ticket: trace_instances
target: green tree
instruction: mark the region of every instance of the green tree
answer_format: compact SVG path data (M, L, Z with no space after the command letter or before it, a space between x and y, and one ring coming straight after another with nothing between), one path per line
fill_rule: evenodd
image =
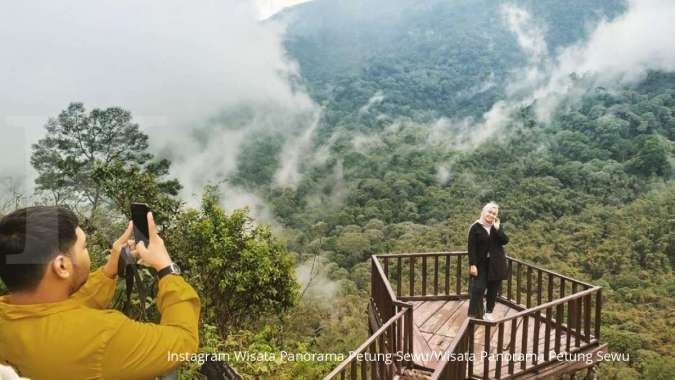
M130 219L130 203L135 202L147 203L158 221L163 224L168 220L178 214L182 203L175 197L181 188L180 183L174 179L162 180L168 173L170 162L164 159L142 166L135 164L127 164L118 159L108 163L98 163L91 174L92 181L97 187L102 195L111 201L115 208Z
M293 306L297 300L298 286L293 275L293 263L283 244L272 236L269 225L253 223L246 209L235 210L230 216L218 205L219 200L214 187L205 191L200 209L189 209L182 212L172 227L165 232L164 237L167 247L177 261L185 270L187 279L198 291L202 300L202 321L217 326L221 336L226 337L230 331L241 329L267 315L279 314Z
M146 165L153 157L148 151L148 136L139 130L138 124L134 123L130 112L118 107L87 111L82 103L71 103L58 117L50 119L46 125L47 136L33 145L31 163L38 173L36 183L38 192L46 193L54 204L65 204L79 211L83 207L88 210L90 219L104 200L101 185L92 178L92 173L98 165L116 161L123 162L127 165Z

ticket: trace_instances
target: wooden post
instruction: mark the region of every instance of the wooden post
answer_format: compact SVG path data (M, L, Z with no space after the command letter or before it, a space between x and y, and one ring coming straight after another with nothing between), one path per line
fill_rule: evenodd
M461 294L461 287L462 259L462 255L458 255L457 258L457 266L456 270L457 274L456 279L456 293L457 295Z
M537 295L537 306L541 305L542 303L542 294L543 290L542 281L542 273L544 273L540 270L537 270L537 290L538 288Z
M450 281L449 283L450 277L449 279L450 273L450 264L451 256L446 254L445 259L445 295L449 295L449 291Z
M566 350L569 352L571 345L571 341L573 334L578 342L577 331L577 303L575 299L568 301L568 311L567 334ZM572 286L572 291L571 295L577 293L577 283L573 281Z
M497 358L495 370L495 378L500 380L501 374L502 355L503 349L503 344L504 326L505 322L503 322L498 324L498 331L497 350L496 354L498 355Z
M483 368L484 378L489 378L489 373L490 365L489 361L490 349L490 343L491 337L490 330L490 326L491 325L488 324L484 325L484 349L487 354L483 364Z
M473 354L474 352L474 324L473 322L469 322L468 329L468 349L469 355ZM468 364L468 376L471 377L473 376L473 362L471 359Z
M427 293L427 256L422 256L422 295L426 295Z
M415 294L414 284L415 274L414 269L415 263L415 256L410 256L409 259L409 279L410 287L409 296L414 296Z
M397 257L397 297L401 297L402 279L402 259L399 255L399 257Z
M517 275L516 282L517 292L516 303L520 305L521 303L521 263L517 261Z
M509 351L511 360L509 362L509 375L513 377L514 371L514 363L513 359L515 352L515 343L516 337L517 323L516 322L517 318L513 318L511 323L510 340L510 344Z
M595 327L594 331L595 339L598 340L600 339L600 332L601 318L602 296L601 294L602 288L598 289L596 294L595 317Z
M556 353L560 353L561 343L561 330L564 316L563 313L564 312L563 307L564 303L560 303L556 305L556 315L555 338L555 342L554 349Z
M547 302L551 302L553 299L553 274L549 273L548 276L548 297Z
M539 333L541 321L540 318L540 312L536 311L533 318L534 328L532 342L533 342L532 349L534 355L534 359L533 363L535 366L538 362L539 344Z
M528 315L524 315L523 318L523 323L521 339L521 352L524 358L527 353L528 331L528 319L529 319ZM527 360L523 360L522 362L521 360L521 370L525 370L526 368Z
M513 300L512 289L512 280L513 276L512 267L513 261L509 259L508 262L508 272L507 293L507 298L510 302L511 301Z
M550 360L550 339L551 325L552 309L553 308L550 307L546 308L546 317L545 336L544 351L545 359L546 361Z
M406 337L405 341L407 344L404 354L413 354L413 307L408 307L405 316L405 333ZM408 360L406 363L408 368L412 368L413 364L413 360Z
M532 267L528 265L527 268L527 273L526 288L527 292L526 307L529 309L531 306L531 302L532 290L531 285L532 271Z
M439 260L439 256L437 255L435 256L434 257L434 295L438 295L438 274Z
M580 347L580 341L582 336L581 327L581 313L583 305L583 301L584 297L579 297L576 299L575 308L576 313L575 316L574 332L575 334L575 347Z
M588 295L584 297L584 336L587 343L590 342L590 334L591 312L591 302L592 298L590 293Z
M384 360L379 360L377 361L378 365L378 374L380 379L385 379L387 378L385 362ZM379 350L376 351L378 352L386 353L386 351L384 343L384 334L381 334L376 341L379 349Z

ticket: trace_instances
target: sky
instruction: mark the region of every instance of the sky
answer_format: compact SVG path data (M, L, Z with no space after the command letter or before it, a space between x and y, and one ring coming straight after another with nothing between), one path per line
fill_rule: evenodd
M291 6L299 4L310 1L311 0L255 0L258 14L261 19L266 19L285 8Z
M2 2L0 6L0 104L0 129L3 133L0 145L4 158L0 163L1 180L11 177L22 177L27 188L31 188L33 172L29 162L32 143L44 135L43 126L50 117L54 117L72 101L84 102L86 108L120 106L131 111L135 119L149 135L154 151L175 149L174 174L184 181L186 197L190 197L210 181L233 170L239 143L246 136L242 130L281 128L292 123L297 128L284 128L290 138L303 140L303 134L316 118L316 107L301 89L290 88L288 78L297 75L297 65L287 58L281 42L285 25L259 22L261 9L269 12L290 2L260 3L236 0L207 0L196 2L173 0L104 0L95 2L84 0L28 0L19 2ZM258 112L249 124L234 131L208 121L223 109L235 109L241 106L250 106ZM211 137L206 146L197 144L191 136L192 130L212 127ZM286 165L285 174L279 177L279 181L294 180L293 168ZM248 196L232 206L252 203ZM305 123L296 120L306 114Z

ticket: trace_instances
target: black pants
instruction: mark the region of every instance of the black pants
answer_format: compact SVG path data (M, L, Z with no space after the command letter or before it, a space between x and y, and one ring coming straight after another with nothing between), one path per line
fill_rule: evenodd
M483 300L487 289L486 311L484 312L491 313L494 309L497 296L500 290L502 280L489 281L488 277L489 257L478 266L478 276L476 277L470 276L469 285L469 292L470 298L468 316L471 317L482 318L484 313L483 306Z

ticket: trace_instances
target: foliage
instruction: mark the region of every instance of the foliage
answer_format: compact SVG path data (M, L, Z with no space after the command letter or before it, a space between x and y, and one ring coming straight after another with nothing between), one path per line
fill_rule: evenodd
M40 175L37 188L52 195L54 203L88 203L93 209L102 253L132 199L146 201L163 220L166 245L202 298L201 350L205 352L346 352L358 346L366 335L365 307L368 300L369 273L368 258L373 253L466 249L466 230L486 201L495 200L501 205L501 219L511 238L507 253L553 270L604 286L602 337L611 350L630 354L630 362L605 363L600 370L601 379L674 378L672 313L675 282L672 271L675 253L672 219L674 205L673 158L675 134L675 74L651 72L639 84L610 89L597 88L580 97L568 100L552 114L550 123L538 123L531 106L517 110L500 134L475 146L461 145L462 131L453 125L445 131L435 122L477 117L504 96L507 76L526 59L498 12L499 1L471 0L466 2L385 0L332 2L317 0L283 13L292 20L284 44L295 59L311 96L325 109L314 143L326 156L302 166L302 179L296 188L276 188L272 179L278 169L282 140L279 133L261 132L244 139L230 184L255 193L268 202L281 228L274 236L269 226L255 223L244 209L228 214L219 206L215 188L206 190L200 209L186 209L174 198L181 185L167 177L169 161L154 161L146 151L147 139L123 109L95 110L87 114L81 104L74 104L47 125L48 136L35 146L32 162ZM548 52L578 42L601 17L613 18L623 10L624 1L515 1L547 26ZM335 362L256 362L235 359L231 362L245 378L319 378L335 366ZM292 265L305 263L309 255L319 256L320 284L299 295ZM248 126L253 110L242 107L223 115L223 123L235 129ZM183 371L185 378L197 377L194 364ZM198 140L207 140L212 131L205 129L196 134ZM111 208L95 207L103 201Z
M225 337L233 331L244 328L264 316L283 312L294 305L297 295L297 286L292 275L292 261L282 244L272 236L269 226L254 223L246 210L236 210L229 216L219 205L215 188L208 188L204 195L200 209L187 209L178 215L175 222L165 233L165 242L174 259L185 269L185 276L198 291L203 301L202 321L217 326L221 335Z
M515 34L511 33L501 12L502 2L486 0L473 0L457 2L438 0L414 2L404 0L336 1L318 1L290 9L276 17L288 24L285 45L291 56L297 60L304 81L314 99L326 106L326 135L337 125L368 131L382 126L399 117L408 117L418 121L430 121L442 116L459 118L481 115L506 94L505 84L514 68L527 64L527 56L519 47ZM611 20L624 10L625 4L622 0L578 0L562 2L551 0L515 0L508 3L527 10L538 28L545 29L548 53L552 54L558 49L572 44L587 36L589 30L604 17Z
M131 203L136 202L146 203L160 224L174 217L179 211L181 202L175 198L182 186L176 179L162 181L162 177L168 174L170 163L164 159L156 162L151 162L144 166L129 164L119 160L115 160L105 163L98 163L91 174L94 183L98 186L100 193L110 200L116 209L126 216L127 220L131 220Z
M455 135L434 136L438 141L429 140L434 128L404 118L393 127L371 131L366 149L353 142L361 138L359 132L338 130L327 161L309 167L297 189L263 191L279 219L289 231L289 246L300 252L325 252L335 263L355 273L371 253L466 249L466 227L477 218L481 205L495 199L501 206L501 218L512 239L508 253L562 273L604 285L603 331L611 351L628 353L633 360L628 363L615 362L603 364L602 375L620 378L636 378L649 371L661 370L655 357L668 364L668 353L673 351L672 325L668 323L673 294L672 265L675 259L671 221L673 213L673 132L675 128L675 74L650 73L643 83L611 91L599 88L556 112L548 124L537 123L530 108L524 108L503 131L502 136L465 150L449 149ZM339 172L343 188L339 195L326 184ZM360 289L367 290L367 282L353 279ZM317 235L311 226L321 224L321 233ZM439 180L440 170L446 170L446 179Z
M75 209L82 201L90 208L92 215L103 200L100 187L91 176L97 165L115 160L130 165L143 165L153 156L147 152L149 138L139 130L139 126L132 122L131 113L118 107L113 107L106 109L95 109L88 113L82 103L72 103L56 118L50 119L46 125L47 136L33 145L33 153L31 157L31 163L38 173L36 180L37 190L50 194L54 204L68 204Z

